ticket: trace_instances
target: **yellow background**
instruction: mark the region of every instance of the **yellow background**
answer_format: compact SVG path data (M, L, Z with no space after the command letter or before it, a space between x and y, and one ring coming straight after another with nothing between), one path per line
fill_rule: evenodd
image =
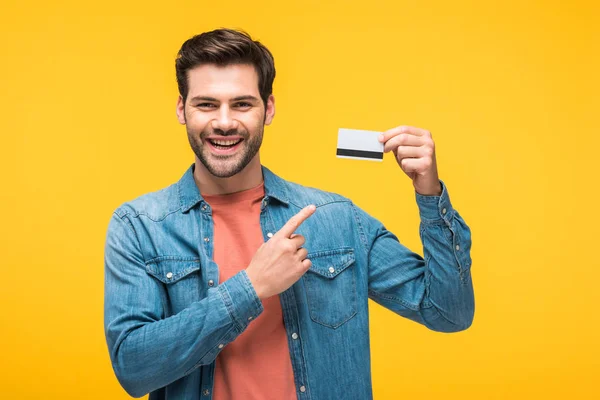
M436 146L440 178L446 182L452 202L472 229L472 269L476 298L476 317L470 330L454 334L434 333L371 302L372 366L375 399L599 399L600 351L600 305L598 137L600 49L599 6L593 1L423 1L319 2L315 1L205 2L41 2L4 0L0 12L1 249L1 386L4 399L128 399L111 370L103 330L103 251L107 225L112 211L125 201L176 182L194 159L183 127L176 122L174 57L183 41L194 34L222 26L244 28L273 51L278 72L274 87L278 114L267 131L261 154L263 163L287 179L347 195L387 225L410 249L423 254L418 234L419 217L411 183L388 153L383 163L336 159L337 128L384 130L404 123L431 130Z

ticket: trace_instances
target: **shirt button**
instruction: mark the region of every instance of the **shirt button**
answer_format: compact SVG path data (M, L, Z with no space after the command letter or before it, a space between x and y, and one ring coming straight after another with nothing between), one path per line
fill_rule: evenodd
M210 241L209 237L205 237L204 240L205 242L209 242Z
M210 286L210 287L214 286L214 282L213 280L209 280L208 282L208 286Z
M292 337L294 340L298 339L298 334L294 332L292 335Z
M445 214L446 214L446 210L447 212L446 208L443 208L442 213Z
M273 233L269 232L268 234L267 232L267 237L272 238L274 236Z
M457 244L455 248L457 249L455 250L460 250L460 246L458 245Z
M221 349L225 346L223 344L219 344L218 347L220 349Z
M172 279L173 275L173 274L172 272L168 272L166 275L167 279Z
M202 211L203 209L204 211L207 209L207 205L203 205L202 207Z
M301 386L300 389L300 390L303 394L306 390L305 386Z
M332 267L330 267L329 270L330 273L334 273L335 271L336 270Z
M249 321L253 319L253 317L251 316L249 317L248 318Z
M210 393L211 392L207 389L206 388L203 392L203 395L208 396Z

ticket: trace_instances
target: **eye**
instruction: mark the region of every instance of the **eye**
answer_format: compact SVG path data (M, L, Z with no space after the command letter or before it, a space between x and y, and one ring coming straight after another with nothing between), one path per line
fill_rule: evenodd
M238 102L237 104L236 102L236 107L241 108L247 108L252 107L252 104L251 104L247 102Z
M215 104L209 103L199 103L197 106L197 107L202 108L215 108L216 106Z

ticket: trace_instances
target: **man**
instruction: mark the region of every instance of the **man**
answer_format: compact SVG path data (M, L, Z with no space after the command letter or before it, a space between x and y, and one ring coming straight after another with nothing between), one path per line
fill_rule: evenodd
M105 332L114 372L125 390L136 398L150 392L150 399L367 399L372 397L369 344L368 298L407 318L440 332L456 332L470 327L475 309L470 272L471 231L452 205L446 187L438 177L432 138L427 130L406 126L394 128L382 134L385 152L393 152L402 170L412 179L421 218L421 233L425 258L407 249L379 222L344 197L286 181L261 165L259 153L264 127L272 122L275 112L272 84L275 76L274 60L269 50L243 32L223 29L197 35L184 43L175 62L179 89L177 117L185 127L196 159L176 184L125 203L116 209L109 223L105 251Z

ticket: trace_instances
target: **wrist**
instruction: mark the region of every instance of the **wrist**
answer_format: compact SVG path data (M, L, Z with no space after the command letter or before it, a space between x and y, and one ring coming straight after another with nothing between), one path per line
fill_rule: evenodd
M419 191L415 186L415 192L420 195L423 196L441 196L443 189L440 181L438 180L437 186L434 187L436 188L429 188L425 190L424 190Z
M257 295L260 300L263 300L263 292L261 287L260 286L257 278L253 276L253 272L248 268L247 270L246 268L246 273L250 282L250 283Z

